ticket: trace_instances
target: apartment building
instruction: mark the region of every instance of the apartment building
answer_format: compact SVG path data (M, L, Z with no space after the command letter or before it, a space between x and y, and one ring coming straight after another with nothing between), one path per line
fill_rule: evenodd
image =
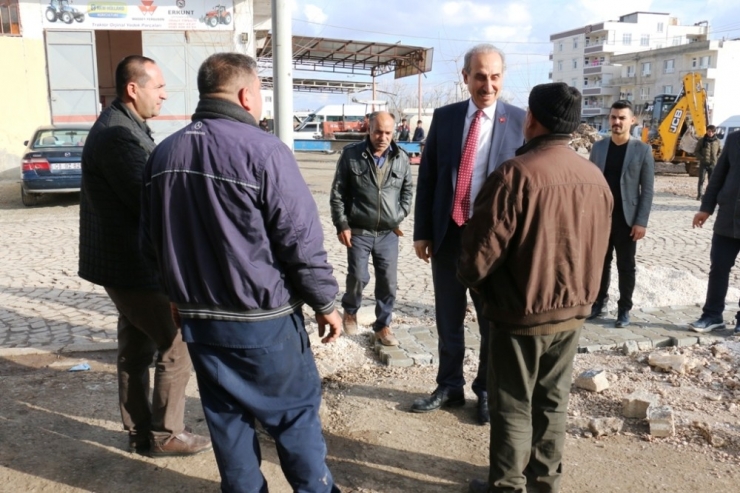
M710 123L718 124L733 115L740 114L740 92L737 88L740 77L740 40L713 40L697 42L637 53L630 53L613 56L611 61L616 65L621 65L619 75L612 79L612 88L618 89L620 98L628 99L634 102L639 114L644 105L652 102L657 94L677 94L681 92L683 77L690 72L698 72L701 76L704 87L707 91Z
M681 25L678 19L667 13L645 12L635 12L622 16L617 21L605 21L550 35L553 44L551 81L564 82L581 90L584 97L582 120L597 128L607 128L609 107L620 95L620 87L614 84L613 79L622 77L622 68L614 64L613 57L621 54L641 52L675 46L680 46L708 39L708 24L703 22L688 26Z

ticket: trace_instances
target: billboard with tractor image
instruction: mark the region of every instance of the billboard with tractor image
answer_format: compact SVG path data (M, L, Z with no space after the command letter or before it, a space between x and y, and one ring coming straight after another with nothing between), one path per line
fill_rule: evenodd
M40 0L44 13L43 23L45 28L53 29L92 30L233 30L234 0L59 0Z

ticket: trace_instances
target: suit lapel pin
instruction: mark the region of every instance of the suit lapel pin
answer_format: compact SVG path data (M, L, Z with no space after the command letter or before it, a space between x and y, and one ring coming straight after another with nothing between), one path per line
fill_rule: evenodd
M506 122L506 118L504 117L500 117L499 120L500 123L504 123Z

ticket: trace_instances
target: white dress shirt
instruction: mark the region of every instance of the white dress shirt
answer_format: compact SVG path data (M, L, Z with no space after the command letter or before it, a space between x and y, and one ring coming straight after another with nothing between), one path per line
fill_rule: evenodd
M497 102L494 102L494 104L484 109L480 121L478 145L471 185L470 203L470 216L472 216L474 202L487 177L489 157L492 144L492 139L494 123L494 118ZM479 109L470 98L464 126L463 133L462 151L464 151L465 144L469 130L475 114Z

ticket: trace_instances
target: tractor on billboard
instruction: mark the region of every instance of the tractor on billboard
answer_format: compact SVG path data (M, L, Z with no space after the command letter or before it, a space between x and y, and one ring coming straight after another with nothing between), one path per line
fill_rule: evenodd
M69 0L51 0L45 12L45 18L50 22L56 22L58 19L67 24L71 24L73 20L82 23L85 18L85 14L77 9L69 5Z
M227 25L231 23L232 19L232 16L230 12L228 12L226 7L222 5L216 5L212 10L205 13L199 20L205 23L211 27L215 27L219 24L223 24Z

